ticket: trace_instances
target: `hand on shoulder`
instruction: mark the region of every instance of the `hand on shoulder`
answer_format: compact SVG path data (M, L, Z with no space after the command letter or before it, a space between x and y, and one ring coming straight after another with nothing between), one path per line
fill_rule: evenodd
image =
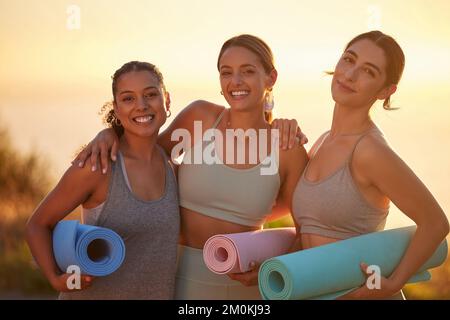
M196 100L191 103L185 108L184 108L180 114L184 122L192 125L194 121L213 122L225 108L225 107L203 100Z

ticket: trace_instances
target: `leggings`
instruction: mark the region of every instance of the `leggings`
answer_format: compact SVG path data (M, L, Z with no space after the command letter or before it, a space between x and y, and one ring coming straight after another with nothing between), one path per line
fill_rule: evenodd
M226 275L219 275L212 272L204 265L202 249L195 248L179 245L178 250L178 267L176 276L175 291L175 299L182 300L261 300L258 286L244 286L239 282L231 279Z

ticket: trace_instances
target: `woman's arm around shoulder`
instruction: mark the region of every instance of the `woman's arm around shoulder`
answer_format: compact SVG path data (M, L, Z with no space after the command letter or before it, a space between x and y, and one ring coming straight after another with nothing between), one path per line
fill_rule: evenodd
M295 189L308 161L308 156L304 147L296 143L292 149L280 150L279 161L279 171L281 183L280 189L276 201L276 205L273 209L268 221L277 219L292 212L292 200Z
M225 108L210 102L203 100L196 100L187 106L181 111L177 115L175 118L163 132L158 135L158 144L164 149L166 153L170 155L172 151L172 149L179 141L174 138L173 133L179 129L181 134L189 134L192 138L194 134L194 125L196 121L200 122L204 130L212 126L215 120Z

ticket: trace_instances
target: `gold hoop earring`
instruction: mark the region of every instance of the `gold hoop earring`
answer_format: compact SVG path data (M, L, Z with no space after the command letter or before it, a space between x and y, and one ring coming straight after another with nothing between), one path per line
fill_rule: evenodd
M167 118L171 116L171 111L169 110L171 109L167 110L166 115Z
M223 95L224 95L223 91L220 91L220 94Z
M120 119L119 119L116 117L113 122L116 126L122 126Z

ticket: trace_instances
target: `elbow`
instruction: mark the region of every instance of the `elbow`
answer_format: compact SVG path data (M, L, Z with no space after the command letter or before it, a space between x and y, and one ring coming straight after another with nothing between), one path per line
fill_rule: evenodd
M25 226L25 239L28 245L30 246L38 235L39 234L43 231L46 230L50 230L50 228L46 225L42 223L33 215L30 218L27 222Z
M443 239L448 235L450 231L450 227L449 222L444 212L443 211L440 215L432 219L428 219L423 221L419 223L416 222L418 228L422 229L423 230L428 234L433 236L434 237Z
M29 246L33 239L36 232L37 225L35 220L33 219L33 215L27 222L25 228L25 239Z
M440 217L429 224L430 230L431 228L430 233L442 239L443 239L448 235L450 231L450 227L449 222L445 214L443 213Z
M448 219L445 217L444 216L442 227L443 231L442 231L444 235L444 238L448 235L450 231L450 227Z
M34 229L34 224L32 221L32 219L31 219L26 223L25 230L25 239L28 245L29 247L31 242L31 241L33 237Z
M437 227L442 237L443 238L444 238L448 235L450 231L450 227L448 219L445 213L442 211L441 217L437 223Z

